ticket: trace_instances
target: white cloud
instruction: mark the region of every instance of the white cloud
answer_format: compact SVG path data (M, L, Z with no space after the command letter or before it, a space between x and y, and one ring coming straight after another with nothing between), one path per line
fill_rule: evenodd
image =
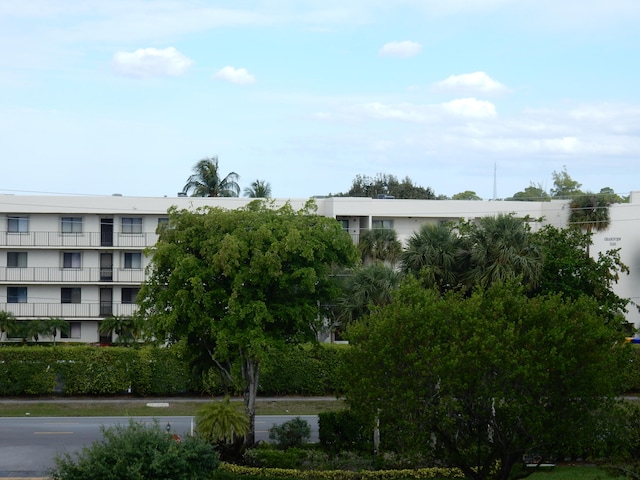
M117 52L113 58L112 65L115 71L122 75L138 78L144 78L160 76L179 76L184 74L193 63L193 61L177 50L173 46L165 49L159 49L151 48L139 49L133 52Z
M411 41L395 41L387 43L380 49L379 54L383 56L404 57L409 57L414 56L420 53L422 47L419 43Z
M254 76L248 72L248 70L244 68L237 68L230 66L226 66L220 70L213 75L213 79L214 78L227 81L233 83L243 85L252 84L256 82L256 80Z
M456 116L479 119L482 118L492 118L496 116L496 110L494 105L490 102L473 98L460 98L441 104L442 109L447 112Z
M471 73L458 75L452 75L444 80L435 83L434 86L437 90L459 92L494 93L499 93L507 90L506 86L492 78L484 72L479 71Z

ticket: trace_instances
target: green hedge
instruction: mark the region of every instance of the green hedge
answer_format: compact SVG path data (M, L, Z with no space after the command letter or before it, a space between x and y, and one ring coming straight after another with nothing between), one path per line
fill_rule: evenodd
M225 393L223 384L215 384L216 373L212 372L207 381L194 377L180 347L163 348L148 346L134 347L99 347L83 345L31 346L11 346L5 345L0 348L0 396L44 395L56 393L72 395L114 395L128 392L138 395L172 395L188 393L199 393L220 394ZM343 390L342 381L338 373L346 346L326 345L307 345L276 349L263 360L259 393L263 395L331 395Z

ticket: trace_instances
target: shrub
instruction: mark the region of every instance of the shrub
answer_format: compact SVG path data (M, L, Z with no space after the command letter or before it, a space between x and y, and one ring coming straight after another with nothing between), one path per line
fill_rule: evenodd
M328 453L333 455L344 450L350 450L362 452L371 452L373 448L373 432L372 428L366 428L364 421L349 410L342 410L334 412L324 412L319 414L319 440L320 444Z
M297 417L280 425L274 425L269 431L269 436L270 440L274 440L280 448L285 449L296 447L300 447L310 439L311 431L309 423L299 417Z
M248 466L264 468L278 468L293 469L299 467L304 457L304 450L297 448L291 448L287 450L280 450L267 446L247 450L243 456L243 463Z
M68 453L55 457L55 466L48 474L55 480L167 480L180 479L201 480L209 479L219 463L217 454L211 445L201 439L189 437L179 442L161 429L157 422L150 426L131 420L128 426L117 425L109 428L103 428L103 440L95 442L74 456Z

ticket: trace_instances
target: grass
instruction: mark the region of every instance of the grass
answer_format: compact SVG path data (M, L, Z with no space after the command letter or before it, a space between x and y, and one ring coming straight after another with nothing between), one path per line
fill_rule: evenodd
M206 401L177 399L174 401L168 400L169 407L151 407L146 405L154 399L93 400L87 399L69 401L64 399L58 399L51 401L45 401L41 402L32 400L22 402L18 400L10 401L0 401L0 417L20 417L28 415L42 417L100 416L193 416ZM258 400L256 404L256 414L261 415L315 415L322 412L339 410L344 407L344 402L340 400L301 400L280 399L276 400Z

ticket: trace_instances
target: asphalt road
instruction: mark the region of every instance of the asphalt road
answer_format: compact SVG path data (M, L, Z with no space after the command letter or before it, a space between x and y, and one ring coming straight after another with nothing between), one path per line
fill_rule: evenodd
M0 478L15 477L25 478L46 476L47 469L53 467L56 454L65 451L72 453L80 451L82 447L102 438L101 427L117 424L128 424L130 418L140 421L152 423L157 420L163 429L169 425L172 432L182 435L188 435L192 430L193 417L159 416L154 417L8 417L0 418ZM297 416L256 416L256 440L268 441L268 432L271 427L296 417ZM312 426L311 442L318 442L318 421L315 415L300 415Z

